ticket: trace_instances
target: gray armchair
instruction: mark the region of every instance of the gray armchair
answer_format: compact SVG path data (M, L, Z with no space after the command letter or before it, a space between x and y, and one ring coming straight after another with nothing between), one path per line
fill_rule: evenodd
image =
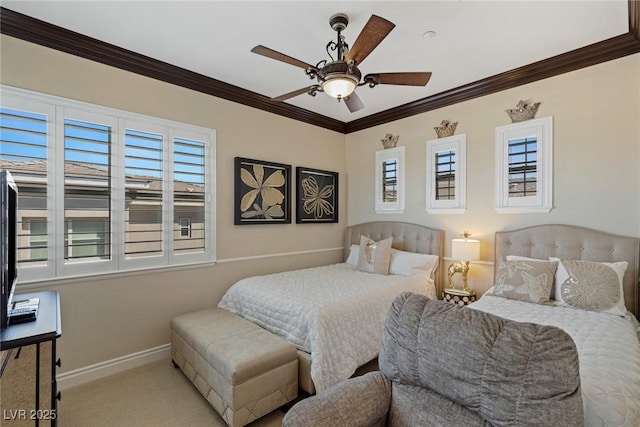
M412 426L578 426L584 424L577 352L573 340L563 331L554 327L510 321L490 314L430 299L424 296L406 292L396 298L386 320L379 359L380 370L342 382L296 404L288 411L283 420L284 427L343 426Z

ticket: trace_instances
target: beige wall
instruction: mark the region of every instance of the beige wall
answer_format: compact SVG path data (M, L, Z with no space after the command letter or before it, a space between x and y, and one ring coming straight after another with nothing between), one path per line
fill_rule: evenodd
M348 224L377 220L406 221L446 229L446 254L450 255L450 241L466 229L481 241L481 263L471 267L470 286L482 291L490 285L492 278L493 237L495 231L545 223L563 223L579 225L625 235L640 236L640 53L580 70L347 135L346 161L348 173ZM554 163L553 210L548 214L497 214L494 209L494 128L511 123L505 109L514 107L519 100L529 100L542 103L536 117L554 116ZM425 212L426 141L437 138L433 127L439 125L442 119L458 122L456 134L467 133L467 210L465 214L433 215ZM406 209L404 214L376 214L374 210L374 172L375 150L383 149L380 140L388 133L400 136L398 145L406 145Z
M106 66L2 35L0 39L1 80L2 84L215 129L217 138L217 222L217 265L168 271L158 271L82 280L58 281L38 286L23 286L19 291L53 289L61 292L63 334L59 349L63 360L62 373L159 346L169 342L169 320L175 315L215 305L228 287L238 279L250 275L336 262L342 258L342 250L329 250L342 247L344 225L346 221L346 179L344 157L344 135ZM295 211L290 225L233 226L233 169L235 156L239 156L340 172L340 224L295 224ZM254 260L223 261L232 259L313 250L321 252Z

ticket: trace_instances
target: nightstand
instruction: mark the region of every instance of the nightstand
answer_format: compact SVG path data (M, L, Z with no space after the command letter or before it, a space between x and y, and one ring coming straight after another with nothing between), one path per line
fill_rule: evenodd
M474 290L465 291L460 289L450 288L445 288L443 292L443 300L447 302L455 304L461 306L467 305L471 303L476 301L476 295Z

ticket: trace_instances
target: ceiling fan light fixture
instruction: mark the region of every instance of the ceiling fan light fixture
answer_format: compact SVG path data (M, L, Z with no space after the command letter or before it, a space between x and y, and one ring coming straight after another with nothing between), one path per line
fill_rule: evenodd
M328 76L321 84L323 91L328 95L334 98L341 99L350 95L355 89L358 83L358 81L352 76L345 74L343 75L336 75Z
M362 82L362 75L359 67L363 61L382 41L394 28L395 24L376 15L371 16L351 47L346 42L342 32L347 26L349 22L349 17L341 12L332 16L329 23L332 29L337 32L337 39L326 44L326 51L331 61L324 59L312 65L261 45L255 46L251 51L257 54L302 68L310 79L317 79L317 84L293 91L275 98L270 98L274 101L282 101L306 93L312 96L321 91L338 100L344 99L346 105L351 113L361 110L364 106L355 89L359 86L367 84L371 88L380 84L414 86L425 86L431 76L431 72L379 73L367 74Z
M357 67L351 66L343 61L335 61L327 64L319 70L317 74L318 82L325 93L334 98L341 99L347 97L353 92L359 83L361 78L361 74Z

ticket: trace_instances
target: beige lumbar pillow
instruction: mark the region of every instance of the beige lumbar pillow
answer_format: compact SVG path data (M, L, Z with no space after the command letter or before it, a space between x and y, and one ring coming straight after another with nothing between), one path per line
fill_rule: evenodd
M549 261L510 260L499 263L496 284L494 290L494 295L506 298L540 304L549 301L554 282L554 278L558 262Z
M378 274L388 275L391 256L391 252L392 238L384 239L385 240L375 241L365 236L361 236L360 247L357 269L361 271Z

